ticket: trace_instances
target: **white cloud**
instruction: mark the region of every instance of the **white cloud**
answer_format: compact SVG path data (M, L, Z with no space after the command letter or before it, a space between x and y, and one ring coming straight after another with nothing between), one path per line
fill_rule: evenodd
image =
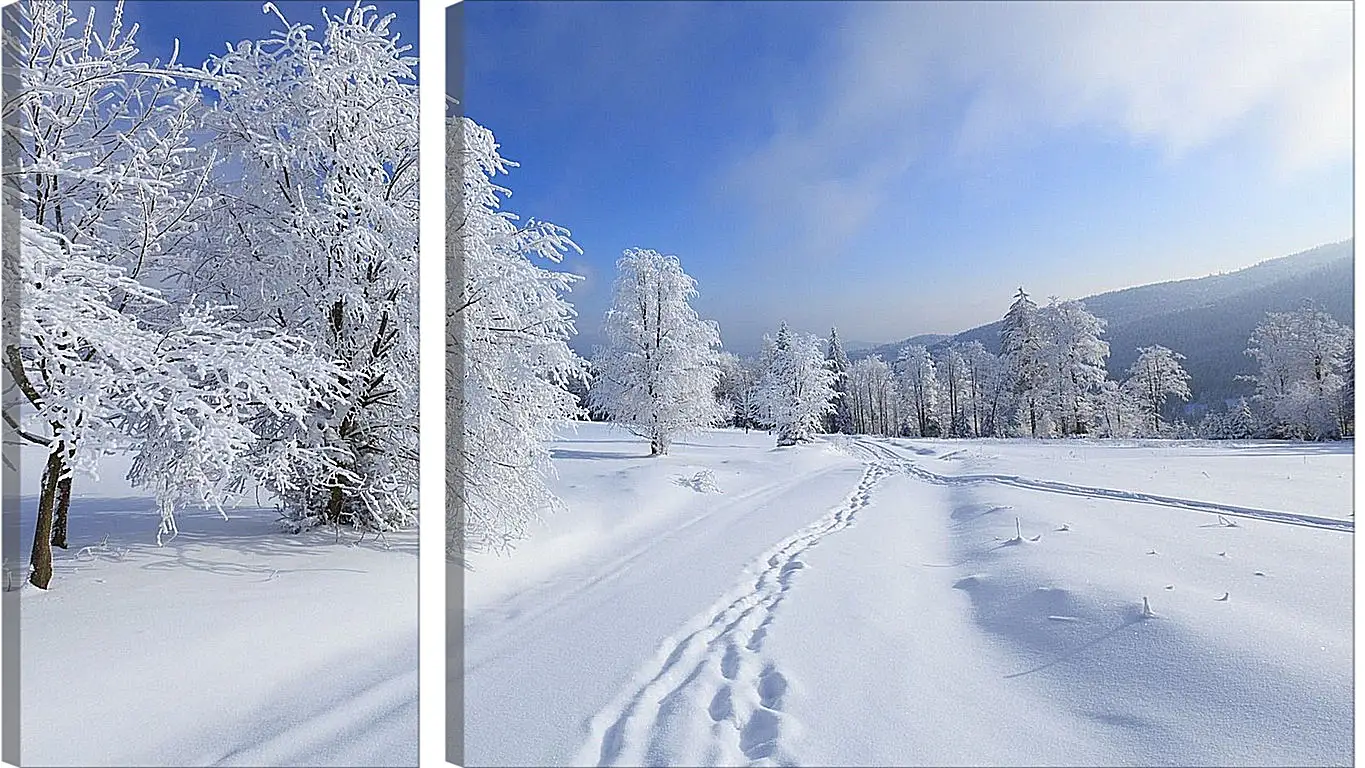
M1118 129L1137 139L1155 142L1176 156L1245 130L1261 130L1268 151L1287 164L1309 164L1349 157L1352 58L1351 9L1349 2L1219 3L1081 3L993 6L989 25L961 24L957 30L961 47L946 46L938 52L962 82L1012 106L1016 113L1046 125L1092 125ZM1337 129L1323 133L1323 120L1336 120Z
M976 155L1059 128L1091 129L1154 147L1172 162L1228 139L1256 149L1269 170L1289 175L1351 158L1352 144L1352 7L1347 2L1051 3L860 3L842 26L833 49L834 63L810 84L817 110L790 122L731 168L725 180L754 204L759 223L815 255L837 248L874 218L889 189L921 154L932 151Z

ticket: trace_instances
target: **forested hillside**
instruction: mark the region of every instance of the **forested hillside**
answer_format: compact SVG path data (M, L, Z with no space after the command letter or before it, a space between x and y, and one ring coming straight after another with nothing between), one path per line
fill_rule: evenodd
M1353 239L1262 262L1235 272L1135 287L1082 298L1087 310L1107 321L1105 337L1110 344L1109 373L1117 378L1136 360L1138 348L1157 344L1186 354L1193 403L1216 404L1226 399L1251 394L1253 385L1236 377L1253 373L1254 361L1245 354L1248 338L1267 312L1288 311L1310 300L1342 324L1353 327ZM930 349L945 343L979 341L992 353L999 353L1000 320L937 341ZM901 348L922 342L923 335L898 342L848 353L854 359L879 354L893 360ZM1045 295L1047 286L1024 286Z

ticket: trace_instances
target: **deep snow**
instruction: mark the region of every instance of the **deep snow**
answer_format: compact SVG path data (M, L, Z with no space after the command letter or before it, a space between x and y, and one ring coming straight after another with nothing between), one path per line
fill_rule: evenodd
M158 547L156 503L138 495L120 479L125 466L113 458L96 481L78 477L70 517L69 550L55 550L52 588L44 592L24 583L21 593L21 759L25 765L416 765L418 753L417 532L361 539L355 532L314 531L297 536L281 532L274 512L247 500L224 520L216 511L184 510L178 516L179 534ZM22 549L27 560L37 498L22 498ZM41 457L24 456L24 490L35 488Z
M681 441L667 458L649 459L644 442L604 424L569 425L555 445L556 489L568 504L510 556L476 556L466 577L466 764L850 764L1348 764L1353 757L1351 445L1129 441L919 441L835 438L779 450L766 434L714 429ZM1144 596L1155 616L1142 618Z

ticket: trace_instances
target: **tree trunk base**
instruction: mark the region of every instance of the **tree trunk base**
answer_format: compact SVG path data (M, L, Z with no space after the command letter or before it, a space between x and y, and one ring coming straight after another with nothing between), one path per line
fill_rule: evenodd
M54 510L58 495L59 481L64 470L64 464L60 449L50 453L42 476L38 512L30 561L29 581L36 587L46 590L49 586L53 573L52 546Z

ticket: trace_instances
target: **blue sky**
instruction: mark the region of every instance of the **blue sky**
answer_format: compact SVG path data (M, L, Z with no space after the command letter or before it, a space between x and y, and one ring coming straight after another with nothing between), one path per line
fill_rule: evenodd
M1019 284L1038 296L1077 297L1120 287L1228 270L1352 236L1351 6L1346 3L1235 4L776 2L524 2L465 0L462 44L452 37L449 53L465 52L465 113L493 130L505 156L522 164L503 182L514 191L507 209L567 226L586 253L565 263L587 278L574 293L585 343L597 334L619 252L634 245L676 254L699 283L698 309L720 323L726 345L747 352L781 320L821 334L837 324L845 338L883 342L919 333L958 331L1000 317Z
M204 63L208 56L224 52L227 42L263 39L282 27L276 15L264 13L264 0L127 0L124 9L125 27L135 22L140 26L137 41L144 58L168 59L178 38L180 46L180 63L193 66ZM362 4L373 6L380 14L395 13L389 28L400 33L402 42L413 45L412 55L418 54L418 17L416 0L367 0ZM324 8L335 15L352 6L354 1L275 0L273 4L289 21L313 24L320 34L324 24L322 12ZM110 0L98 0L95 4L101 21L109 19L115 3Z

